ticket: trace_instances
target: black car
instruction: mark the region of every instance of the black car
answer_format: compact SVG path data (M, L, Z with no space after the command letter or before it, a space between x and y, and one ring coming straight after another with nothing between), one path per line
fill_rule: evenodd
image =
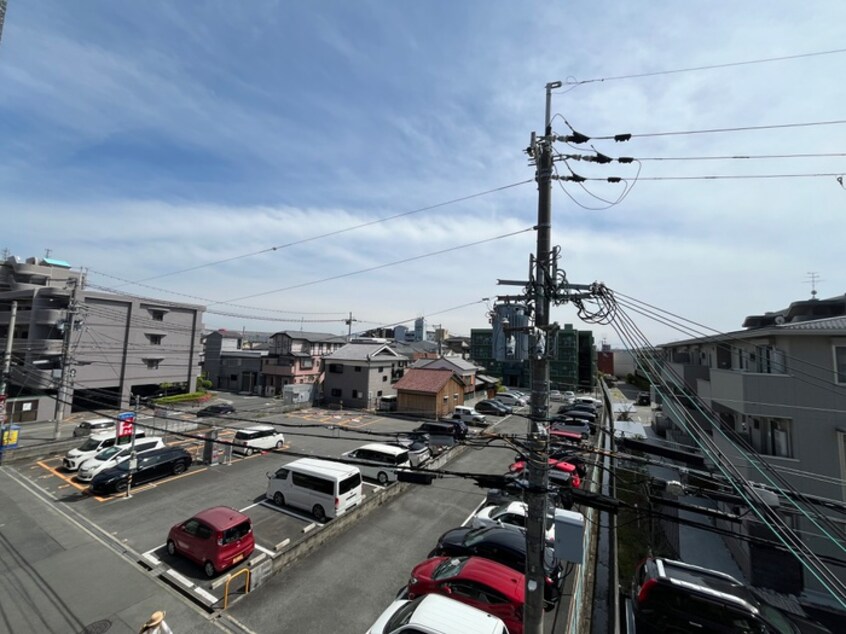
M191 455L184 449L180 447L167 447L167 448L149 451L138 457L137 462L137 467L132 474L132 482L133 486L168 476L181 474L186 471L192 462ZM116 466L101 472L95 476L91 482L91 490L96 494L103 493L122 492L128 488L130 461L124 461Z
M507 566L522 573L525 571L526 559L526 534L506 528L495 526L473 529L462 527L453 529L443 534L439 539L435 548L430 552L429 557L442 556L480 556ZM560 596L561 569L552 547L546 546L544 557L544 565L547 581L544 596L549 608Z
M443 421L428 421L424 422L411 433L417 434L428 434L431 436L451 436L457 440L464 439L467 435L469 428L465 422L458 420L447 420Z
M577 419L591 423L595 423L598 414L582 409L567 409L563 410L559 409L559 415L566 417Z
M677 632L707 632L718 633L753 632L757 634L830 634L830 630L802 615L785 612L769 604L751 589L730 575L677 561L660 558L646 558L636 570L633 587L632 604L637 634Z
M196 417L218 416L224 414L228 414L235 413L235 409L232 405L226 404L216 404L204 408L195 413Z
M513 408L497 401L493 400L486 400L478 402L474 407L478 413L489 415L500 416L504 416L512 413Z
M651 397L649 392L642 391L638 393L637 398L637 405L645 405L647 406L651 404Z

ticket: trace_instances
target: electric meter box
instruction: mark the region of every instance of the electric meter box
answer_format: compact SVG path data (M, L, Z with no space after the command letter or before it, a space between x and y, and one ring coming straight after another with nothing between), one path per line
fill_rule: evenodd
M584 516L578 512L561 509L555 509L554 517L555 529L555 553L559 560L582 564L584 559L584 543L585 521Z

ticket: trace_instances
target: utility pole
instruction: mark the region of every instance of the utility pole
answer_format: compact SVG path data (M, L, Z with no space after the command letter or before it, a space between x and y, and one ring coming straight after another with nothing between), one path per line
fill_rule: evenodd
M2 373L0 377L0 464L2 464L3 458L3 446L5 441L6 423L6 403L11 364L14 334L16 323L17 301L13 301L11 305L11 309L9 325L7 331L5 350L3 362Z
M58 389L54 413L54 430L53 437L54 441L60 439L60 426L64 417L65 404L68 399L70 384L75 371L71 366L70 350L71 338L76 326L78 280L70 277L68 281L72 287L64 328L63 339L60 383Z
M532 381L531 412L528 435L531 458L528 462L528 485L527 550L524 625L524 634L541 634L543 630L545 575L544 563L545 545L545 529L548 481L548 435L546 427L548 419L549 359L547 353L547 331L550 324L550 285L555 283L556 279L549 279L551 255L551 186L553 165L551 117L551 92L562 85L560 81L546 84L544 135L540 139L532 134L532 147L536 160L536 180L538 184L538 214L534 288L535 326L532 337L531 372Z
M355 320L353 318L353 314L350 310L348 319L345 320L345 322L348 326L348 343L351 339L351 333L352 325Z

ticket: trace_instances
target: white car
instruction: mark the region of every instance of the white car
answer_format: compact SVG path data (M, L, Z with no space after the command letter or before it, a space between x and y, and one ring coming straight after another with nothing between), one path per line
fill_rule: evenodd
M501 392L495 395L495 400L499 401L507 405L515 408L527 405L527 402L525 398L514 393L506 392Z
M562 394L564 400L568 402L570 402L574 401L576 396L574 392L572 391L564 391Z
M486 634L508 634L508 630L502 620L481 610L438 594L427 594L412 600L399 599L393 602L368 630L367 634Z
M100 472L113 467L129 459L132 449L130 445L111 446L98 453L95 457L86 459L80 466L76 478L82 482L89 482ZM135 449L137 455L151 450L164 448L165 445L161 438L136 440Z
M464 406L456 406L454 410L451 418L456 418L470 425L482 426L486 426L487 424L485 415L478 412L472 407Z
M517 530L525 532L526 519L528 514L528 504L518 501L510 501L502 504L482 507L470 521L470 527L477 528L495 526ZM554 540L555 531L553 519L550 517L549 526L546 532L547 541Z
M283 434L270 425L259 425L237 430L233 442L234 446L233 451L250 455L258 452L262 450L267 450L275 448L280 449L284 448L285 439Z

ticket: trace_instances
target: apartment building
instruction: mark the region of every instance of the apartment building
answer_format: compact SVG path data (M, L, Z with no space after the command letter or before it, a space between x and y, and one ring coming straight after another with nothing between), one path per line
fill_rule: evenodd
M193 389L200 370L202 359L201 335L204 307L89 290L83 274L73 271L67 262L51 258L29 258L25 260L12 256L0 263L0 346L5 346L7 336L12 336L12 366L10 374L8 413L14 422L45 421L54 418L59 383L64 369L68 372L69 396L62 405L65 414L78 409L128 408L133 394L146 395L158 392L162 383L183 384ZM69 310L76 300L74 327L68 337L67 366L63 369L63 345L66 329L70 327ZM12 301L18 302L14 333L9 332Z
M661 346L664 357L662 375L682 397L680 401L719 446L721 454L732 462L749 480L766 483L767 478L755 464L764 460L801 493L842 505L846 500L846 306L846 295L828 299L793 302L787 309L746 317L743 330L714 336L674 342ZM820 584L791 556L730 538L726 541L743 572L752 582L763 586L778 582L782 591L801 592L825 600ZM834 546L809 519L787 502L778 506L784 518L818 554L844 559L842 547ZM692 444L683 424L683 412L668 402L664 412L673 438ZM774 536L750 514L745 517L740 530L746 535ZM845 511L831 511L820 505L813 508L828 515L842 530L846 530ZM716 416L704 415L688 395L695 394ZM743 439L755 450L751 461L737 447ZM832 566L832 570L846 583L846 566Z

